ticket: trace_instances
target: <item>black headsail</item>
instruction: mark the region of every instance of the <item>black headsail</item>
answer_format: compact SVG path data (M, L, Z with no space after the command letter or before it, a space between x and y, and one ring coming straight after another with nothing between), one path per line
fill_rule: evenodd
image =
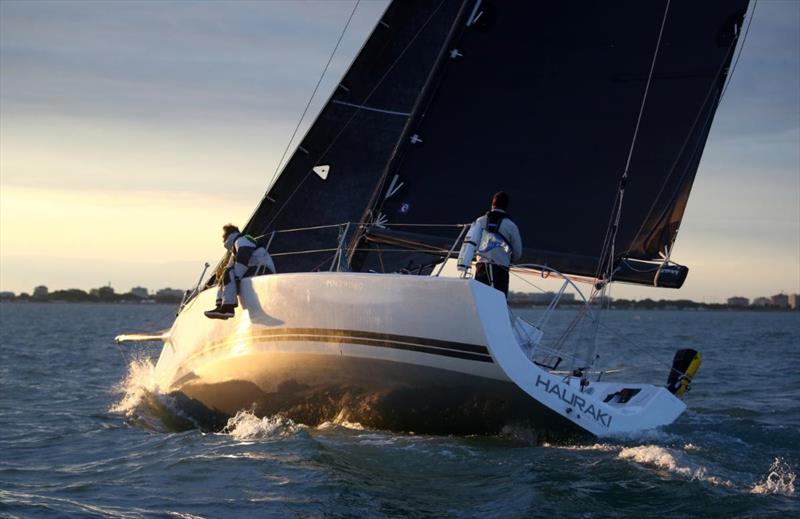
M571 2L510 2L470 0L470 15L448 49L449 58L437 73L436 84L409 125L374 195L373 218L379 213L391 223L467 223L485 208L492 193L502 188L511 195L511 213L522 232L525 249L524 262L545 264L569 274L592 276L596 275L640 110L643 114L631 158L614 250L618 280L653 284L658 268L647 262L656 261L672 247L726 77L748 0ZM680 286L687 272L676 268L657 285ZM388 257L382 259L382 267L389 272L406 266ZM418 230L417 241L436 240L437 230ZM389 184L403 186L387 198ZM380 229L370 239L381 241ZM649 92L642 106L649 77Z
M426 81L463 3L449 0L401 0L390 5L339 85L245 227L245 232L254 235L268 235L271 231L333 224L360 219ZM270 245L279 272L309 271L330 262L331 252L281 256L281 253L336 248L337 229L320 229L315 231L280 234Z

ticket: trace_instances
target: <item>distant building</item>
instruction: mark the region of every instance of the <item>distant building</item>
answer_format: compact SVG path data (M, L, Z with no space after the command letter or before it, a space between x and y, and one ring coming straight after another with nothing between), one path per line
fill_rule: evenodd
M613 298L609 296L599 296L594 298L594 302L596 305L601 307L610 305L613 301ZM574 295L573 298L574 300Z
M772 305L772 301L768 298L764 297L758 297L753 300L752 305L752 306L763 307L771 306Z
M549 305L556 295L555 293L551 292L536 293L520 292L511 292L508 299L510 303L525 305ZM575 294L569 293L564 293L561 297L559 302L568 303L573 303L575 300Z
M147 288L141 287L133 287L130 291L131 294L138 297L142 299L145 299L149 297L149 294Z
M800 309L800 294L791 294L788 296L789 300L789 308L796 310Z
M89 290L89 294L97 298L101 301L108 302L116 301L118 299L113 288L109 285Z
M174 289L170 288L162 288L155 293L156 297L165 298L182 298L184 294L183 290Z
M771 296L772 305L781 308L789 308L789 297L782 293Z
M16 297L14 293L5 291L4 292L0 292L0 300L7 299L13 299Z
M43 285L41 285L34 288L33 295L32 297L35 299L46 299L49 293L48 287Z
M736 296L729 298L728 297L727 302L728 306L735 307L745 307L749 306L750 302L748 298L745 297Z

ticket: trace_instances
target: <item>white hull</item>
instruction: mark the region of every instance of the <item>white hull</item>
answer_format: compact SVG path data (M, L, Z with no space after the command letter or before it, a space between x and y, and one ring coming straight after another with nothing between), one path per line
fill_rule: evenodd
M224 321L207 319L202 312L214 306L214 290L203 291L184 308L174 323L159 359L156 372L162 387L202 403L205 407L229 415L243 408L265 415L280 413L310 425L340 417L372 427L406 431L441 433L487 433L499 431L505 425L525 424L540 430L573 433L585 432L601 436L652 428L673 422L686 407L662 386L594 382L582 392L577 378L551 374L531 362L515 340L503 294L474 281L454 278L352 273L301 273L264 276L242 280L240 305L234 318ZM639 390L627 403L605 403L606 398L624 388Z

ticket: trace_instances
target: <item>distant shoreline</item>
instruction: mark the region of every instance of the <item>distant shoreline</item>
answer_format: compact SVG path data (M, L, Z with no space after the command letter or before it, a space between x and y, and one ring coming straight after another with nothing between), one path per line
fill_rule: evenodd
M666 300L654 302L637 301L633 302L626 300L619 303L614 302L606 309L613 310L668 311L734 311L780 313L793 313L799 311L789 308L783 308L771 306L763 307L749 306L745 307L722 304L711 304L691 302L691 305L684 304L680 305ZM88 304L141 305L145 306L154 305L168 305L173 306L181 303L180 299L161 299L157 300L151 299L139 301L129 300L108 301L94 300L75 301L55 299L10 299L0 299L0 303L17 304L47 304L56 303L79 304ZM543 304L534 305L516 302L510 302L509 307L516 309L544 310L548 306ZM564 309L581 306L576 303L562 303L559 308Z

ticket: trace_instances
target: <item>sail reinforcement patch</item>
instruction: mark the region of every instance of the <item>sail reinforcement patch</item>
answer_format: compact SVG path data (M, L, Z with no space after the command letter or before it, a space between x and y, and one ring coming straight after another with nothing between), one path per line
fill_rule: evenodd
M322 165L318 166L314 166L313 170L321 179L326 180L328 176L328 174L330 170L330 166L328 165Z

